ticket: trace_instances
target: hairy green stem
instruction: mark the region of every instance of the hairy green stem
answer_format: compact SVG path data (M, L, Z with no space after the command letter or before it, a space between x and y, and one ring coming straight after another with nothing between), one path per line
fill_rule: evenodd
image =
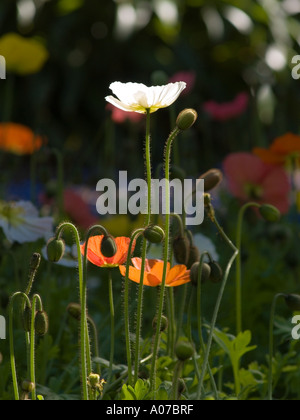
M125 330L126 352L127 356L128 376L128 384L132 386L132 359L131 355L130 332L129 308L129 273L132 251L133 245L138 236L141 235L144 229L139 229L134 232L131 236L128 252L126 266L125 282L124 301L124 312Z
M147 253L147 242L144 237L142 248L142 257L141 272L138 295L138 302L136 320L136 335L135 358L134 381L135 383L138 379L138 375L140 360L140 340L142 320L143 295L144 285L145 266ZM151 162L151 149L150 142L151 144L150 129L150 111L148 108L147 112L146 125L146 151L145 149L146 157L146 172L147 176L148 196L147 205L146 226L150 225L151 219L151 207L152 185Z
M203 363L201 376L199 385L199 389L202 389L203 385L204 378L207 370L211 348L212 347L213 335L217 320L221 304L228 279L232 266L239 253L238 249L236 247L228 237L225 233L223 229L220 225L215 216L214 210L211 204L209 204L209 215L212 221L216 226L219 232L225 241L230 247L234 252L227 265L226 269L224 273L223 278L219 292L213 315L211 323L209 336Z
M33 390L31 394L32 401L36 401L36 387L35 366L35 325L36 305L36 301L38 301L39 305L39 310L42 311L43 309L42 303L41 299L39 295L34 295L32 301L31 315L30 338L30 379L34 386Z
M78 263L79 288L80 292L81 315L80 338L80 343L81 365L81 376L82 388L83 400L87 401L89 398L88 393L87 376L86 345L87 314L86 311L86 286L85 282L86 280L84 274L82 258L80 244L80 237L77 228L71 223L66 222L59 226L56 233L56 238L59 239L64 229L69 228L72 230L74 235L77 249Z
M15 358L14 348L13 331L14 331L13 326L13 308L14 300L18 297L22 297L22 300L26 300L28 307L32 306L28 297L25 293L21 292L16 292L18 293L13 294L10 299L8 308L9 318L9 338L10 354L10 358L12 377L13 383L14 397L16 401L20 400L17 377Z
M170 160L171 156L172 144L174 140L180 131L178 128L175 128L169 137L166 144L165 165L166 192L165 203L166 207L165 230L164 264L162 282L160 290L159 304L158 308L157 317L157 329L154 342L153 351L153 356L150 375L150 384L151 388L155 393L156 385L156 363L158 351L160 334L162 314L163 314L164 305L165 289L169 256L170 227L170 187L169 189L170 181Z
M113 363L114 359L115 339L115 310L114 305L113 288L112 273L110 268L109 270L109 302L110 306L111 326L111 337L110 354L110 358L109 371L108 378L107 382L110 383L112 379Z

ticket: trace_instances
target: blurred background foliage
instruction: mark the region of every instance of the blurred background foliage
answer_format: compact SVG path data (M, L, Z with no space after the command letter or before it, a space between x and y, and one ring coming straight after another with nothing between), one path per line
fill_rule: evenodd
M258 145L266 146L277 136L289 131L299 132L300 90L295 88L298 82L291 77L291 58L300 51L300 5L298 0L185 0L118 0L101 2L92 0L2 0L0 6L0 34L17 33L24 37L37 40L48 50L49 56L39 72L29 75L9 74L6 83L1 81L1 115L6 115L5 108L14 94L10 120L24 124L47 136L49 146L58 148L64 152L66 179L74 183L91 182L92 186L102 176L107 176L112 168L128 170L132 176L140 175L143 168L143 126L124 125L116 127L111 124L104 97L109 94L109 84L115 80L141 82L147 84L163 84L178 72L191 71L197 76L192 91L176 103L177 111L185 106L194 107L199 113L199 120L188 142L180 142L182 163L191 176L218 164L227 153L239 150L249 150ZM229 102L240 92L246 92L252 97L247 112L240 118L222 123L213 121L203 110L204 101ZM153 115L153 148L154 158L161 161L164 140L170 129L169 110L159 111L159 133L156 125L157 115ZM13 91L7 88L10 78L14 78ZM142 159L135 159L139 152Z

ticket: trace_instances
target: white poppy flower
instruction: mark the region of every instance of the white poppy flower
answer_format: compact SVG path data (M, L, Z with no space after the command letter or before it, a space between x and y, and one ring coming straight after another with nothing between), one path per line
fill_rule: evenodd
M8 241L21 243L34 242L41 238L48 240L53 234L53 218L49 217L39 217L38 211L31 202L26 201L12 202L8 202L0 201L0 225Z
M109 103L124 111L146 114L148 109L151 113L156 112L158 109L167 107L174 103L181 93L186 87L186 83L182 82L170 83L163 86L158 86L148 87L143 84L129 82L129 83L114 82L109 87L116 96L109 96L105 98Z

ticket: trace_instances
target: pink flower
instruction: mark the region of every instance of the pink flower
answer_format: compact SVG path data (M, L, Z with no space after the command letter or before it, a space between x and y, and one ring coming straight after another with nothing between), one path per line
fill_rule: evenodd
M186 89L182 92L182 96L185 96L189 94L193 89L195 85L196 79L196 73L192 71L183 71L175 74L169 79L168 83L175 83L180 81L184 81L187 85Z
M228 187L232 195L244 202L253 201L262 204L270 204L275 206L283 214L287 213L290 205L289 200L289 193L291 188L288 176L284 169L263 163L257 156L250 153L241 153L230 154L223 162L224 173L228 183Z
M221 121L226 121L239 116L243 114L246 110L248 106L249 101L249 97L247 93L243 92L238 94L232 102L220 103L213 101L206 102L204 105L204 109L214 120Z
M129 112L131 113L122 110L116 107L111 104L107 104L106 109L110 111L111 111L111 117L113 121L117 124L121 124L128 120L134 123L136 123L144 119L144 118L143 114L141 114L134 112Z

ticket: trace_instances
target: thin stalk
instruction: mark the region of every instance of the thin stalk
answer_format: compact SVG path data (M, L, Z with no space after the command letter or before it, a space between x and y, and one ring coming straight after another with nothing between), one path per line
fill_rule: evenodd
M223 278L218 296L213 315L210 328L210 332L207 345L203 363L201 376L198 389L202 390L204 378L207 370L211 348L212 347L213 335L217 320L219 312L225 289L227 285L228 278L233 264L239 253L238 249L236 247L228 237L225 233L223 229L220 225L215 216L214 210L211 204L209 202L208 208L209 216L211 220L216 226L219 232L223 238L230 247L234 252L227 265Z
M280 297L285 297L285 295L281 293L275 295L273 299L271 310L270 318L269 335L269 364L268 385L268 400L271 401L273 400L273 366L274 344L274 326L275 316L276 306L277 302Z
M170 227L170 187L169 189L170 181L170 163L172 144L174 140L181 130L176 127L169 137L166 144L165 167L166 191L165 203L166 205L165 232L164 262L163 274L162 278L162 282L160 290L160 294L157 319L157 329L154 342L153 352L153 356L151 368L150 379L150 385L152 390L155 391L156 387L156 363L158 351L160 334L162 314L163 314L166 281L169 256Z
M27 295L22 292L18 292L14 294L13 294L10 299L8 308L9 318L9 338L10 354L10 358L12 377L13 383L14 397L16 401L20 400L17 377L15 358L14 348L13 331L14 331L13 326L13 308L14 300L18 297L20 297L27 302L28 307L30 307L30 301Z
M202 270L205 256L208 255L211 260L211 258L208 252L204 252L201 256L199 266L197 282L197 318L198 334L200 345L201 350L205 355L206 348L203 337L202 330L202 300L201 302L202 294ZM215 395L215 399L217 400L219 399L218 395L218 391L217 387L209 362L208 363L207 368L208 370L213 391ZM198 392L197 399L199 399L201 390L199 387Z
M31 317L30 338L30 379L34 386L33 390L31 394L32 401L36 401L36 387L35 366L35 323L36 305L36 301L40 302L39 303L39 310L43 311L42 310L42 303L41 299L39 295L34 295L32 300Z
M131 355L130 332L129 308L129 273L132 250L134 242L137 238L145 229L138 229L132 234L129 246L127 258L126 269L125 280L124 303L124 313L125 329L126 351L127 356L128 376L128 384L132 386L132 359Z
M170 345L170 356L173 357L174 355L175 340L176 332L175 316L174 303L174 288L170 287L169 289L168 287L169 305L169 314L170 312L169 321L169 325Z
M135 358L134 381L135 383L138 378L139 365L140 361L140 341L142 318L143 297L144 281L145 267L147 252L147 242L144 238L142 248L142 255L141 274L139 286L138 297L138 301L136 321L136 337ZM150 111L148 108L146 119L146 150L145 150L147 182L148 192L146 224L147 227L151 221L151 206L152 186L151 163L151 149L150 142L151 144L150 129Z
M69 228L73 231L77 248L78 264L79 288L80 292L81 314L80 341L81 367L81 372L82 390L83 398L86 402L89 398L88 393L87 377L86 350L86 323L87 325L86 316L87 318L86 309L86 286L84 278L82 258L80 244L80 239L78 231L75 226L71 223L64 223L58 227L56 234L56 238L59 238L65 228Z
M245 213L249 207L260 207L259 203L250 202L241 207L238 216L237 228L236 235L236 246L239 252L239 253L236 259L236 331L237 337L242 331L242 282L241 265L242 267L241 260L241 252L242 232L243 222Z

